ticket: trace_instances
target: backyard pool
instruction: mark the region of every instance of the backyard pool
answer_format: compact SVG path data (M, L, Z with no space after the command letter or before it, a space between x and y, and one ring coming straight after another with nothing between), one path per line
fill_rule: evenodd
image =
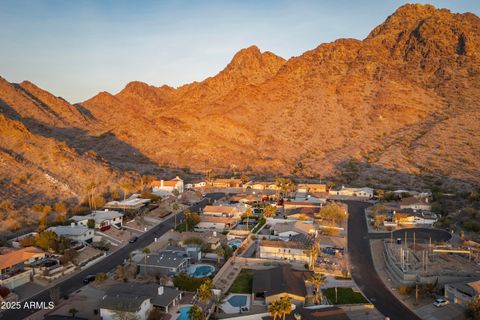
M180 306L178 313L180 314L177 318L177 320L188 320L189 316L188 317L188 313L191 308L191 306L182 306L181 308Z
M240 311L243 312L249 311L250 307L250 295L246 294L230 294L225 300L225 302L220 306L223 311L228 314L237 313Z
M189 266L188 270L188 274L193 277L198 278L208 277L208 276L212 275L216 268L211 265L205 264L195 264L197 265L193 265Z
M234 239L236 240L232 240L227 243L229 247L230 246L233 249L237 249L241 246L242 242L242 240L238 239Z

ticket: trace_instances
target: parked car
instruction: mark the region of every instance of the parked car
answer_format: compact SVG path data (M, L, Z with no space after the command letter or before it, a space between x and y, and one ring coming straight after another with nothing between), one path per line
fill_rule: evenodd
M433 305L437 307L441 307L446 305L450 302L449 301L443 298L437 298L433 303Z
M137 238L139 237L136 236L132 237L129 241L129 243L134 243L139 239Z
M85 284L89 284L91 282L95 281L96 276L94 275L88 275L83 279L83 283Z

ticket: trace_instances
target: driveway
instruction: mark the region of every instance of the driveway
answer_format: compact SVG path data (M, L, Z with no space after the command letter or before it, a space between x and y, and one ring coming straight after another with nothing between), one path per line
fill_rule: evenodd
M364 209L369 205L368 203L349 201L345 201L349 208L348 233L348 242L349 256L352 276L356 283L363 293L378 310L387 317L393 320L416 320L420 318L395 297L382 281L375 270L372 258L367 225L364 213Z

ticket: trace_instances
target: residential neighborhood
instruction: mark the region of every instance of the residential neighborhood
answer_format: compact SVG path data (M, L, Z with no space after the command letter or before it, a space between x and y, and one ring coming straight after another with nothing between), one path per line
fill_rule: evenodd
M78 278L80 289L53 311L43 311L32 315L32 320L50 316L68 316L69 310L76 309L81 319L117 319L121 316L131 316L137 319L190 319L195 312L202 318L235 319L256 319L287 315L303 319L315 319L334 315L339 318L356 319L360 313L367 312L370 319L383 319L380 311L375 308L374 299L360 290L363 280L354 268L359 250L349 244L349 237L356 236L360 230L356 224L349 223L350 216L365 224L366 231L373 239L363 243L376 253L372 266L384 282L393 288L388 292L409 304L410 286L426 286L451 303L441 310L453 313L466 308L478 293L479 250L454 241L450 233L436 228L439 217L432 211L431 198L426 191L407 196L394 196L393 200L383 200L369 187L354 188L348 187L328 188L322 183L260 182L226 178L204 184L190 183L184 190L183 179L177 177L170 180L155 180L144 190L113 206L110 202L85 214L70 216L64 224L49 227L42 232L23 235L11 240L15 247L2 250L1 286L9 289L9 299L17 300L28 299L22 287L53 288L70 278ZM91 269L126 249L128 253L112 269L93 273L85 277L82 271ZM75 301L85 299L94 292L100 299L90 304L92 309L79 308ZM421 314L428 305L428 295L421 294L420 303L411 307ZM189 206L181 203L186 197L198 200Z

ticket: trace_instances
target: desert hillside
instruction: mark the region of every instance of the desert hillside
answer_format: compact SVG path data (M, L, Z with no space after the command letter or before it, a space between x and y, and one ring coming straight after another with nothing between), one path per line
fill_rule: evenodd
M145 174L158 174L162 168L173 167L202 172L213 168L217 173L243 171L252 174L294 174L301 177L332 177L345 183L390 187L425 186L436 185L456 189L468 188L480 182L480 123L480 19L471 13L457 14L428 5L404 5L362 40L343 39L323 44L301 55L287 60L253 46L239 51L225 69L209 79L175 88L166 86L156 87L135 80L117 94L102 92L89 100L73 105L27 82L12 84L0 78L0 107L2 125L0 141L2 196L12 195L19 187L23 193L62 197L81 196L90 175L107 185L116 182L127 170ZM34 187L9 183L23 174Z

